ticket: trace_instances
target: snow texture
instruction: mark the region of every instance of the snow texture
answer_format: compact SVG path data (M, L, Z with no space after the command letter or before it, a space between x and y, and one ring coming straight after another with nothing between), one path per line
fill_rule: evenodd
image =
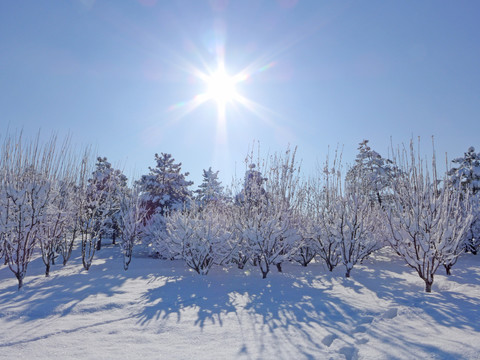
M106 242L88 272L83 270L79 248L75 249L71 260L65 267L53 265L50 277L45 278L43 262L39 256L31 262L23 289L18 292L16 281L6 266L0 266L0 358L64 359L69 358L96 359L159 359L375 359L477 359L480 352L480 270L478 256L467 254L460 258L451 276L437 275L431 294L423 292L423 281L387 248L356 266L352 278L346 279L341 268L329 273L322 263L313 263L306 267L296 264L284 264L284 273L272 272L267 279L261 279L254 268L247 266L244 271L214 266L207 276L199 276L182 262L148 258L137 248L128 272L123 271L123 256L118 247Z

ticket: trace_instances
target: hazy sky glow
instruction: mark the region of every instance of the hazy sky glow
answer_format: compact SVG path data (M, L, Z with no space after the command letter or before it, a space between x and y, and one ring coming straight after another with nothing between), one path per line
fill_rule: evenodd
M203 169L213 166L227 183L234 172L243 173L243 160L254 139L260 141L263 152L284 150L288 144L297 145L307 173L314 168L317 160L323 161L329 147L344 145L344 160L353 162L359 142L367 138L374 149L386 156L391 136L395 144L406 142L413 136L421 136L427 150L434 134L438 154L448 153L450 158L460 156L471 144L480 150L480 3L475 1L388 1L216 0L212 1L98 0L43 1L0 1L0 132L22 128L30 136L41 128L44 135L56 130L61 135L71 133L75 144L93 144L101 155L123 168L128 177L143 175L154 162L154 153L169 152L189 173L197 186ZM219 77L228 83L224 92L211 80Z

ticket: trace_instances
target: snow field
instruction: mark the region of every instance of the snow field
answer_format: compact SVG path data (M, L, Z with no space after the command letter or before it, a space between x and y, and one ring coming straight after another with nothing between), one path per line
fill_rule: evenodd
M314 263L305 268L295 264L285 264L283 274L272 270L266 279L262 279L259 269L250 266L243 270L214 267L207 276L201 276L188 269L183 261L167 261L150 258L136 251L128 271L123 270L122 256L118 247L107 245L98 252L89 271L83 270L78 248L66 267L54 265L49 279L43 276L44 266L39 257L30 264L23 289L18 292L16 280L6 266L0 266L0 358L51 359L81 358L86 359L400 359L480 359L480 257L463 254L447 279L439 269L431 294L424 293L424 282L388 250L383 250L353 269L351 279L344 278L344 268L340 265L330 274L321 263Z

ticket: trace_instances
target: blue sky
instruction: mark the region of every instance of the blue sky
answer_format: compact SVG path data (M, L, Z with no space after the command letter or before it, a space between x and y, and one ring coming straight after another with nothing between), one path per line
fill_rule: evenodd
M427 153L430 149L431 135L435 136L437 155L449 154L449 158L459 157L471 144L479 150L480 120L480 3L475 1L374 1L216 0L212 1L98 0L42 1L0 1L0 133L23 128L26 134L58 132L61 136L70 133L75 145L92 144L99 155L105 156L130 177L143 175L154 162L154 153L169 152L189 173L197 186L203 169L212 166L227 184L235 170L241 176L244 170L243 160L253 141L260 141L262 152L282 151L289 145L298 145L306 174L313 170L317 161L323 161L329 147L344 146L344 161L353 163L359 142L366 138L375 150L386 156L391 136L395 145L420 135ZM206 82L194 74L214 72L222 58L229 75L242 74L243 81L236 84L236 91L250 102L233 101L225 105L225 117L219 120L217 103L209 99L193 109L195 97L206 91Z

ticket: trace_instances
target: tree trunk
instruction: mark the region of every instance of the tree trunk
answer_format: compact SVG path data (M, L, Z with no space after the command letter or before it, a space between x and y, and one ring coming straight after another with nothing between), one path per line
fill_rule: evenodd
M112 237L112 244L115 245L116 243L116 231L114 231Z
M444 266L446 271L446 275L450 276L451 275L451 271L452 265L450 264L446 265L445 263Z
M346 278L350 278L350 275L351 269L347 269L346 272L345 276Z
M96 250L99 250L97 251L101 250L101 237L100 235L96 245Z
M282 272L282 267L281 263L277 263L276 265L278 272Z
M18 281L18 290L20 290L23 286L23 277L20 276L16 276Z
M45 276L45 277L49 277L50 269L50 263L49 261L47 265L46 263Z
M262 266L262 259L255 259L258 260L258 265L262 273L262 278L264 279L266 278L269 271L269 263L265 261L263 262L265 265L265 267Z

